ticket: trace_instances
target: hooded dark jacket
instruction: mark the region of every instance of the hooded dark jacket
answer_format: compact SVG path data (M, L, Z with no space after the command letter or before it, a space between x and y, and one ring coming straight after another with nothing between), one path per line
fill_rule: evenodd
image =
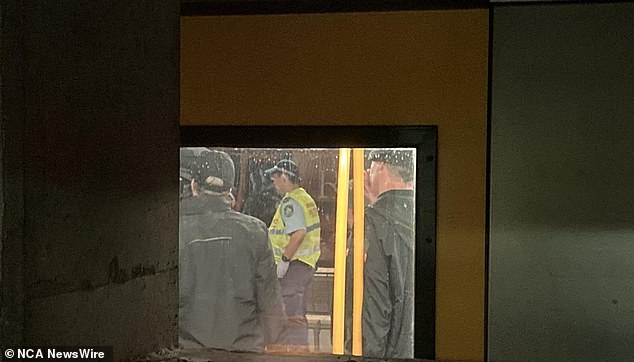
M181 200L180 221L180 269L179 328L181 343L189 347L219 348L229 350L262 352L266 344L284 344L285 324L286 320L283 309L272 251L268 237L266 225L258 219L231 210L229 199L223 196L204 195L200 197L192 197Z
M391 190L380 194L375 203L365 209L365 244L367 255L364 270L364 294L362 316L363 340L363 354L370 357L387 358L413 358L414 279L414 247L415 243L414 226L414 196L412 190Z

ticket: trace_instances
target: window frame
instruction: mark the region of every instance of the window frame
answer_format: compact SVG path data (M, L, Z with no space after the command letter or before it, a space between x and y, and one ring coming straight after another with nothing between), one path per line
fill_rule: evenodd
M394 126L295 126L180 126L180 147L225 147L248 148L338 148L342 147L385 148L411 147L416 149L416 177L415 184L416 200L415 297L414 334L414 358L435 359L435 334L436 268L437 152L438 127L433 125Z

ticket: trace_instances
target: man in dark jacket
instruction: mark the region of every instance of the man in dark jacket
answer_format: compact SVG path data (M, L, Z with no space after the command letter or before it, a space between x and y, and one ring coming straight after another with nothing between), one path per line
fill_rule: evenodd
M363 354L370 357L387 358L413 358L414 338L414 247L415 243L414 232L414 196L413 185L414 173L413 150L396 149L375 150L370 153L371 166L366 172L365 188L367 197L371 203L365 210L365 236L366 258L364 270L364 294L362 314L363 344Z
M189 156L184 166L191 170L191 196L182 198L180 206L180 266L179 341L184 348L215 348L238 351L264 352L266 345L285 345L286 321L273 256L266 225L258 219L231 210L231 202L229 195L235 176L234 164L228 154L218 151L206 150Z

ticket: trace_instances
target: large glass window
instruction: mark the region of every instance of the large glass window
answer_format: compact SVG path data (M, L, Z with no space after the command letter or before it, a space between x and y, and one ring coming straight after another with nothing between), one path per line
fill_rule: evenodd
M206 143L186 138L181 151L180 181L180 344L186 348L214 348L272 353L328 353L363 355L373 357L429 357L428 345L433 356L433 307L434 231L424 230L434 226L435 184L422 184L421 179L435 180L435 129L425 129L428 139L402 145L367 142L371 147L238 147L208 139ZM247 134L254 129L246 127Z

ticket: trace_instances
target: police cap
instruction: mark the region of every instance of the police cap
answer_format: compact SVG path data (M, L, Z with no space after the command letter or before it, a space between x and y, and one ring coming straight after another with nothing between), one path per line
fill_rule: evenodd
M300 181L299 170L297 164L293 161L289 159L283 159L278 162L274 167L265 170L265 175L271 175L278 172L286 174L291 176Z

